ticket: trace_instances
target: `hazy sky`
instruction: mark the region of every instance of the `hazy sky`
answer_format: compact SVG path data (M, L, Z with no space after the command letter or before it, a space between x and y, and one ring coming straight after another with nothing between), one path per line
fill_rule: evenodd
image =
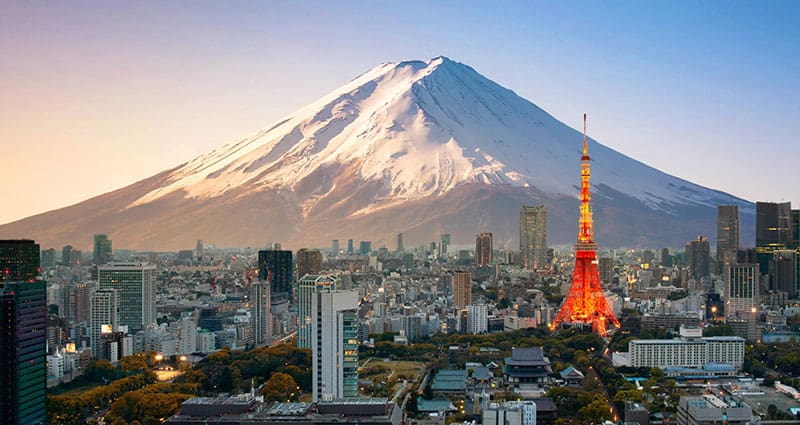
M571 126L580 129L582 112L590 113L590 134L602 143L671 174L752 200L789 201L800 207L800 123L800 2L661 1L467 2L366 1L362 2L229 1L41 2L0 2L0 153L3 157L0 224L68 205L132 183L267 126L381 62L447 56L465 64L533 102Z

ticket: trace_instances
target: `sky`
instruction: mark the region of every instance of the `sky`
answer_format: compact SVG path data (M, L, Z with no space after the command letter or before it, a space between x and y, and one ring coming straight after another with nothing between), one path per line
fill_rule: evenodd
M465 64L534 103L574 128L581 128L582 113L588 112L590 136L607 146L678 177L754 201L791 201L794 208L800 207L800 140L800 25L800 1L631 1L495 2L273 1L257 2L219 1L52 2L0 1L0 153L3 157L0 224L64 207L138 181L270 125L380 63L445 56Z

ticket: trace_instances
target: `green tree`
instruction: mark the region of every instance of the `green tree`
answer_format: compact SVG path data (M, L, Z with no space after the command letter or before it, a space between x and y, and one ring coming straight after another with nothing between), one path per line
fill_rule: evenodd
M610 406L603 398L595 398L592 402L578 410L578 415L585 423L600 424L606 420L611 419L612 415Z
M291 375L285 373L275 372L265 383L262 388L261 393L267 401L297 400L298 394L298 387Z

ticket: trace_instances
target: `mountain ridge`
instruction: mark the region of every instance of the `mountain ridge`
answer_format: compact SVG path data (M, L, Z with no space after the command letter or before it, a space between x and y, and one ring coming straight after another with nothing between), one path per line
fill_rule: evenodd
M271 240L322 247L325 240L350 238L326 228L325 223L337 223L337 230L359 234L363 228L384 229L383 235L363 234L364 239L392 241L388 234L421 227L415 219L430 223L420 236L448 226L441 219L460 224L454 238L470 240L462 235L493 229L479 228L491 221L512 247L517 220L509 217L510 200L553 205L552 214L576 218L571 230L564 219L552 230L553 244L571 242L577 230L577 206L581 134L526 99L488 79L469 67L442 56L426 61L405 61L378 65L271 126L129 186L65 208L0 226L0 236L24 230L54 244L103 232L133 248L155 248L159 237L167 241L165 247L181 247L196 239L215 240L206 235L213 229L232 228L220 237L231 245L259 246ZM609 237L607 242L621 246L625 240L672 246L677 246L713 228L709 222L718 204L739 204L744 224L754 212L752 203L720 191L706 188L667 174L589 139L593 171L592 182L599 237L604 225L617 229L613 216L605 216L606 209L624 215L615 205L620 204L651 218L640 226L655 227L666 220L683 230L675 233L618 229L619 237ZM488 187L498 192L486 205L474 205L467 194L475 194ZM75 214L68 210L99 199L103 198L102 215L94 211ZM95 217L95 226L88 222L60 224L58 216ZM489 211L481 219L466 208L503 210L502 222ZM274 222L269 227L239 213L243 210ZM230 220L235 215L247 232L239 236ZM460 211L441 205L459 198L464 208ZM191 224L189 228L173 216L181 210ZM400 211L413 205L419 210L416 218ZM439 218L427 211L437 207L449 211Z

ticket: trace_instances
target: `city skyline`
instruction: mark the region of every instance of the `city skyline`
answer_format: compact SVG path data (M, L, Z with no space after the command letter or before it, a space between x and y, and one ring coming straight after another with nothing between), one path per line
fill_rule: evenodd
M461 8L447 2L425 7L426 13L387 5L357 4L374 21L362 22L347 12L357 5L335 9L312 3L300 5L203 5L143 3L110 7L89 3L76 7L37 3L11 3L0 33L0 46L11 59L0 66L6 76L0 87L13 101L2 105L0 139L12 160L10 173L26 184L4 185L0 195L18 201L0 214L0 224L61 207L125 186L269 125L377 63L445 55L478 68L576 129L580 112L589 111L593 117L591 131L601 143L673 175L753 201L800 203L796 189L775 184L791 167L799 146L790 142L798 127L791 119L799 109L793 102L798 90L797 28L790 26L800 8L788 2L754 6L746 3L728 4L723 12L717 6L682 4L508 4L502 11L480 3ZM752 155L753 148L781 155Z

